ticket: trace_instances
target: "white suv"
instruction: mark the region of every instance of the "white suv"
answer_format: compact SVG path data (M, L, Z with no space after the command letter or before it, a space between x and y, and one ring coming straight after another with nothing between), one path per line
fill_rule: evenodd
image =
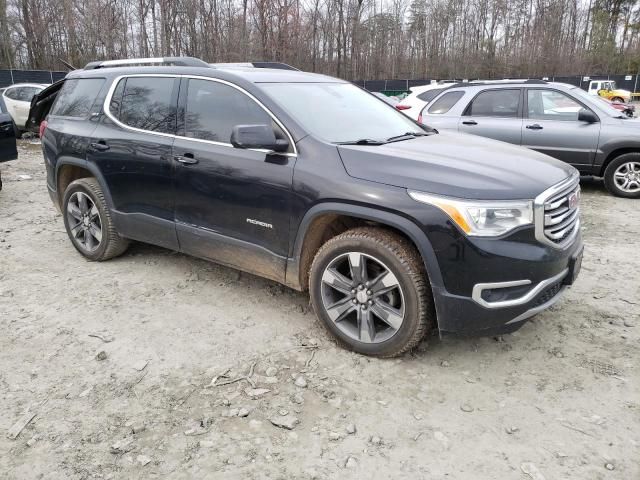
M396 106L396 108L409 117L417 121L420 113L424 107L426 105L442 91L449 86L458 82L452 81L444 81L439 83L434 83L427 85L413 87L409 89L411 93Z

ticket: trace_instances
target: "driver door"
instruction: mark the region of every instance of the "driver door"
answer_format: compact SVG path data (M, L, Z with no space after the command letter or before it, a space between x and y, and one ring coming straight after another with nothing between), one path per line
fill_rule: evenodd
M293 172L296 159L291 144L288 154L270 154L264 151L234 148L230 143L231 130L236 125L272 124L277 137L284 138L284 133L267 111L244 91L229 84L211 79L184 77L181 84L179 102L181 114L178 135L173 145L176 196L175 213L176 227L181 250L185 252L277 280L283 281L288 250L289 230Z
M590 172L599 141L600 122L592 123L583 122L578 120L578 112L585 107L575 99L563 92L547 88L528 88L526 96L526 106L525 119L522 131L522 145L566 162L572 165L582 172Z

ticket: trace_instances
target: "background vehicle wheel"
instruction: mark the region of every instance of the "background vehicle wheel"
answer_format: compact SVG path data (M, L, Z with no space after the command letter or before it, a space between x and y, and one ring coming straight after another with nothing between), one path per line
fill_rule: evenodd
M614 195L627 198L640 198L640 153L634 152L621 155L613 160L607 167L604 174L604 180L607 190Z
M617 102L624 103L624 100L620 97L615 97L610 100L613 102Z
M62 209L65 227L73 245L83 256L93 261L103 261L120 255L128 248L129 241L118 234L115 229L102 191L96 179L92 178L82 178L72 182L66 189L63 200Z
M435 324L435 314L430 287L421 257L413 246L406 239L395 233L381 228L363 227L349 230L333 238L323 245L315 257L310 270L310 295L315 312L329 331L346 347L360 353L374 356L389 357L400 355L414 348Z

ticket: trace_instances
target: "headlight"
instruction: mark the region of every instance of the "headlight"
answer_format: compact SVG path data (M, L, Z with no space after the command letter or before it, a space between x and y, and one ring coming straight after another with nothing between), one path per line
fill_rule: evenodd
M521 200L517 201L480 201L455 199L413 191L408 191L410 196L417 201L435 206L444 211L456 224L462 230L468 235L475 236L498 236L508 232L520 226L533 223L533 202Z

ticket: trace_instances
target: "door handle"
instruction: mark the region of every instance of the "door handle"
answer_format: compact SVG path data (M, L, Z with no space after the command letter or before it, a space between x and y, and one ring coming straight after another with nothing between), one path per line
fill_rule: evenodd
M462 124L467 125L477 125L477 122L473 120L468 120L470 121L463 121Z
M180 163L188 165L193 164L197 164L198 160L193 157L195 156L191 153L185 153L184 155L174 156L174 160Z
M94 142L89 145L95 150L98 151L106 151L110 149L109 145L107 145L105 141L97 141L99 142Z
M537 124L533 124L531 125L526 125L527 130L528 129L535 130L541 130L544 128L541 125Z

